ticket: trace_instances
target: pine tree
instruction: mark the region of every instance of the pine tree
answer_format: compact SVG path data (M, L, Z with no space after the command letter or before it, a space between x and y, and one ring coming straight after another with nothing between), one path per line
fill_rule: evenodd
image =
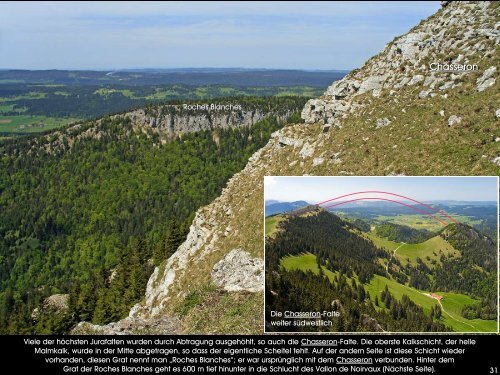
M165 246L166 246L165 251L165 259L168 259L177 249L183 241L183 236L178 222L174 219L171 224L168 237L167 238Z

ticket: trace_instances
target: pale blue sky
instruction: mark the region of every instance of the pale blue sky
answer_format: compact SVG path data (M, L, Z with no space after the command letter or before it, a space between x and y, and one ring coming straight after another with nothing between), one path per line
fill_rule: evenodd
M373 190L384 191L406 196L421 201L446 200L469 201L497 201L498 196L497 177L370 177L271 177L265 176L265 200L292 201L304 200L310 203L316 203L342 195L356 192ZM388 197L384 195L369 194L364 196L375 197ZM352 199L357 197L345 198Z
M127 68L224 67L318 69L350 69L361 65L365 60L378 52L394 37L402 34L439 9L439 2L427 2L218 2L190 3L172 2L0 2L0 68L45 69L113 69Z

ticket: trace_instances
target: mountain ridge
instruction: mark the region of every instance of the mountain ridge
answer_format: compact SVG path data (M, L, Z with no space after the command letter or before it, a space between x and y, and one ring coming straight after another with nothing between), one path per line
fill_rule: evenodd
M185 109L183 104L157 104L120 113L93 120L82 121L57 130L53 130L42 136L11 141L14 145L12 152L19 154L25 152L29 155L33 153L60 154L72 149L76 141L83 141L87 139L100 139L111 135L104 125L106 120L119 120L126 129L125 133L126 137L143 134L152 140L153 147L158 147L170 140L188 133L221 129L249 127L267 118L273 117L281 123L285 122L289 117L293 115L306 99L298 97L283 97L274 99L274 106L268 105L265 98L225 98L206 100L195 100L185 101L190 105L209 105L213 104L232 105L239 99L240 110L235 111L223 109ZM214 133L214 140L218 135ZM20 143L22 147L15 146Z

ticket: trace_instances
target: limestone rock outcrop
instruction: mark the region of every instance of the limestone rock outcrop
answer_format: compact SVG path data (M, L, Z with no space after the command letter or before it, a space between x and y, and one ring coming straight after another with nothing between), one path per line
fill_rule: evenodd
M477 39L482 36L494 41L496 45L500 44L500 24L495 19L495 10L489 9L490 2L447 2L438 16L430 17L405 35L398 37L388 44L380 54L369 60L359 69L355 70L341 80L333 83L320 98L310 100L305 106L302 112L302 117L307 124L319 123L326 124L346 116L346 112L353 113L360 108L352 105L354 98L362 94L378 97L384 92L408 86L423 86L443 91L460 85L459 76L452 72L430 71L429 62L443 63L442 59L443 51L460 51L450 56L453 63L472 64L478 62L470 60L471 56L481 50L488 55L495 52ZM483 91L495 84L496 67L481 67L484 73L477 80L477 91ZM434 96L429 90L422 90L419 95L421 99ZM449 30L458 27L462 28L457 33L456 38L450 37Z

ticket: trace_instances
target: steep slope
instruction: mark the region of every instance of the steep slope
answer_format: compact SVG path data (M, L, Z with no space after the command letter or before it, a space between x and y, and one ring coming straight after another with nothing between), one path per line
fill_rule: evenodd
M244 170L230 180L220 196L209 205L198 210L186 241L166 263L156 269L149 281L145 299L131 310L130 316L139 319L178 314L179 306L190 307L183 310L182 323L186 332L260 332L262 328L262 293L224 293L210 288L212 268L234 249L242 249L257 258L263 257L263 176L268 175L385 175L396 174L419 175L459 175L500 174L500 161L498 116L500 116L499 85L496 79L499 56L500 28L499 4L492 2L452 2L404 35L396 38L379 54L341 80L332 85L320 99L310 101L301 113L307 124L290 125L274 133L268 144L253 155ZM478 65L479 70L465 73L431 72L427 65L433 61L442 63L452 61ZM188 304L188 297L199 296L194 303Z

